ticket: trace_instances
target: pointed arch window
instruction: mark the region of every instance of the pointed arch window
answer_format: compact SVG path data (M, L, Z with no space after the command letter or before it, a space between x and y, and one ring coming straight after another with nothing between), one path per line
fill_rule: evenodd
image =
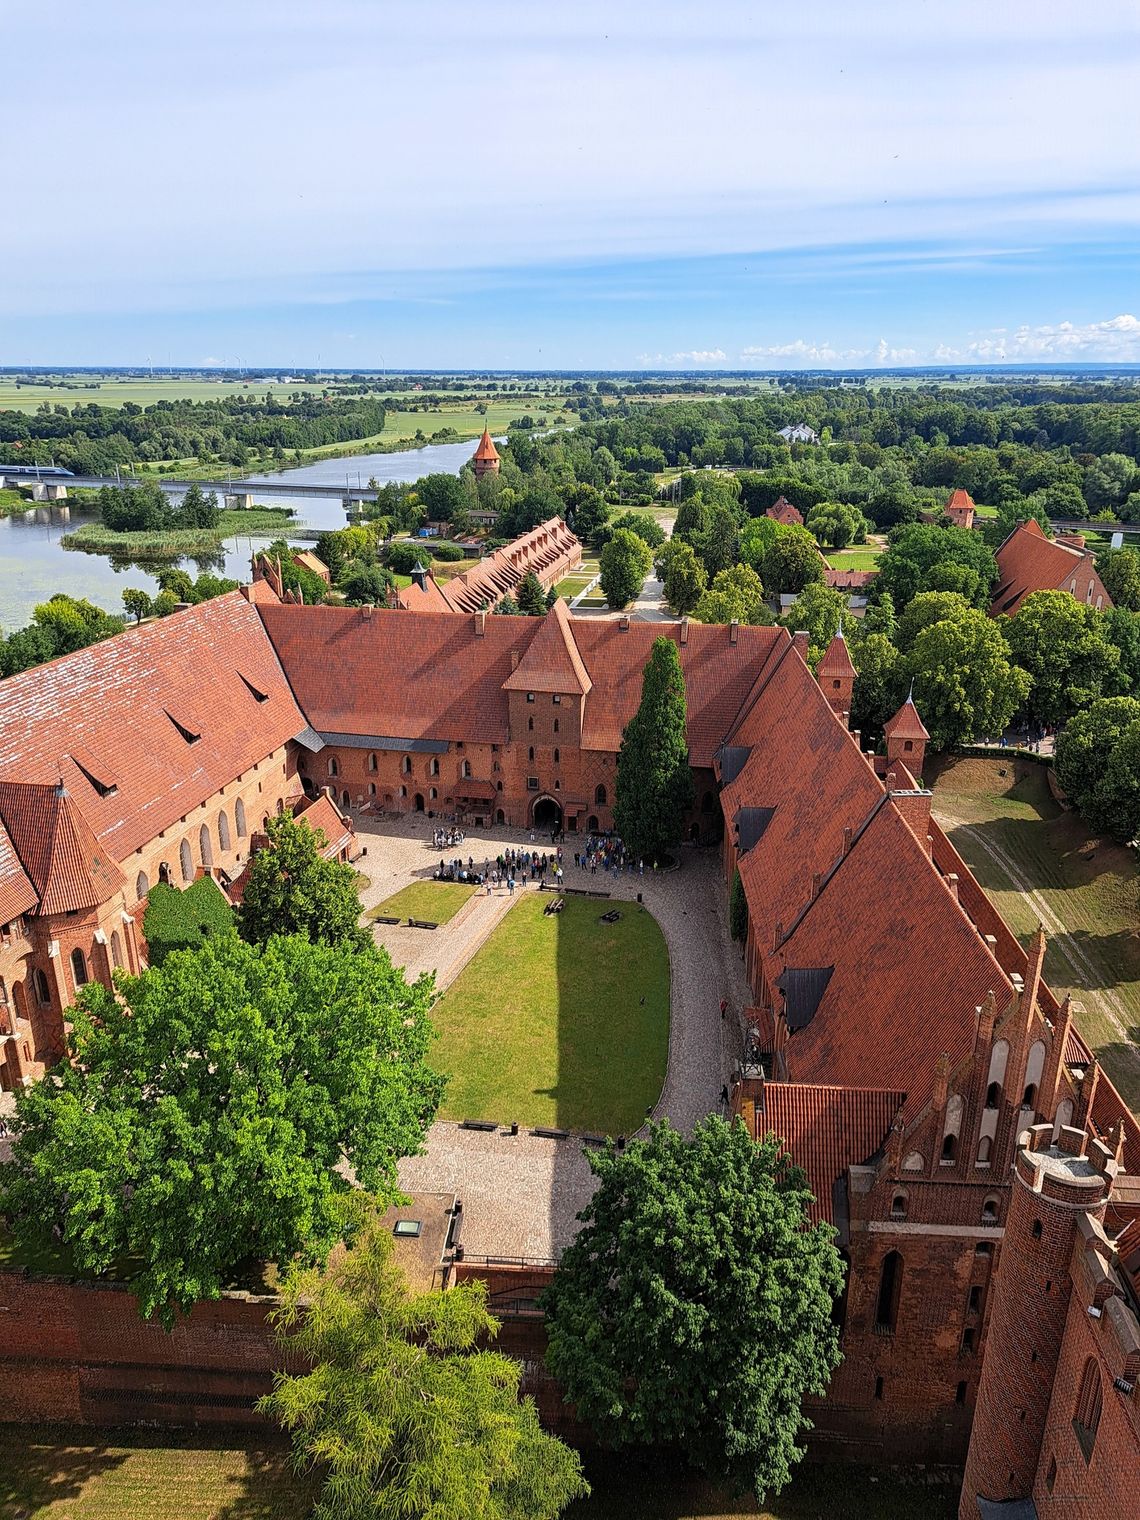
M1102 1410L1102 1389L1100 1372L1095 1358L1089 1357L1085 1364L1079 1388L1077 1406L1073 1421L1074 1430L1086 1463L1090 1463L1095 1446Z
M77 990L88 983L89 978L86 958L82 949L77 947L71 953L71 966L74 985Z
M892 1251L885 1257L882 1265L876 1311L876 1327L880 1332L893 1333L897 1326L903 1268L903 1261L899 1251Z

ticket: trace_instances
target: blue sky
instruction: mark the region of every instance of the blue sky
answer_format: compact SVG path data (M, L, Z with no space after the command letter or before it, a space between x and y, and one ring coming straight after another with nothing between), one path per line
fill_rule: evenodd
M1049 0L878 0L798 6L729 0L576 0L576 4L365 0L199 0L191 7L132 0L54 0L33 6L0 0L6 58L3 146L7 199L45 204L41 221L9 216L0 246L0 364L126 363L381 367L780 368L987 362L1140 361L1140 136L1135 117L1140 61L1140 7L1132 0L1081 6Z

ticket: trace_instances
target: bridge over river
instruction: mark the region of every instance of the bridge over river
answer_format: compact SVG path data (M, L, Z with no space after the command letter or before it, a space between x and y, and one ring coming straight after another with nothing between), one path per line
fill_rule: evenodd
M282 480L215 479L194 481L167 476L146 476L167 493L181 495L194 483L207 492L213 491L239 501L251 496L268 496L338 498L345 504L376 500L378 490L364 486L357 486ZM105 486L128 487L141 485L141 478L125 476L68 475L40 474L35 469L0 465L0 479L13 485L28 486L40 485L62 500L67 489L97 489Z

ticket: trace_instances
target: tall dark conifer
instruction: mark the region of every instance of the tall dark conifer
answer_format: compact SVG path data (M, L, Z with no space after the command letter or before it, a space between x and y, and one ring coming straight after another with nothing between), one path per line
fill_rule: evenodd
M680 841L685 813L693 804L693 786L686 732L686 698L684 680L678 649L672 639L657 638L644 673L642 695L638 712L626 727L619 753L614 814L616 829L630 850L649 861L655 860Z

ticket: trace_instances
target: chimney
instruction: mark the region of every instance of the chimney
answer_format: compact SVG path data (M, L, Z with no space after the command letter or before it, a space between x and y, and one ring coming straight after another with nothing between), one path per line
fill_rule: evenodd
M476 635L481 637L485 635L486 612L482 610L474 614L474 631Z
M822 873L816 871L812 877L810 901L814 902L819 895L822 877Z
M364 620L371 620L373 613L373 608L371 604L365 604L361 609L362 616Z
M520 652L517 648L513 648L511 652L511 659L512 671L517 670L520 660Z
M792 648L796 650L806 665L809 651L809 636L807 632L803 630L799 630L794 633L792 637Z
M955 872L949 872L944 879L955 901L959 901L959 875Z
M846 857L851 847L852 839L852 828L846 825L843 830L842 841L842 857Z
M738 641L739 624L738 620L733 619L729 625L729 639L731 645L735 645Z
M689 624L689 620L688 615L681 617L679 631L679 642L681 646L685 646L688 642Z
M622 615L618 621L618 628L623 631L628 631L630 627L630 619L628 615Z

